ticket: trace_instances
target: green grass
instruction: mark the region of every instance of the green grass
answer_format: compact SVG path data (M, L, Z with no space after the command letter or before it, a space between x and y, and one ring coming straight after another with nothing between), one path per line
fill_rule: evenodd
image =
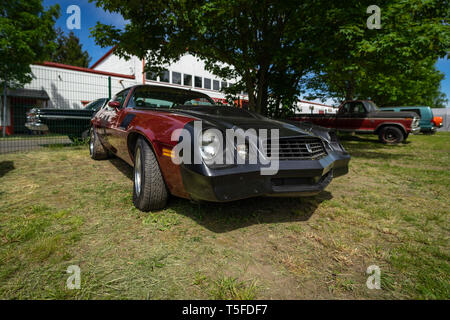
M450 280L449 247L450 133L439 133L433 136L420 135L409 137L408 143L397 146L384 146L371 136L343 136L343 143L352 156L349 174L336 179L318 196L307 198L257 198L223 204L206 203L198 204L183 199L171 198L166 209L158 212L143 213L133 208L131 170L122 160L92 161L85 146L42 149L38 151L0 155L0 299L322 299L326 298L387 299L450 299ZM374 264L381 268L381 290L370 290L366 288L367 267ZM67 269L72 264L81 268L81 290L66 289Z

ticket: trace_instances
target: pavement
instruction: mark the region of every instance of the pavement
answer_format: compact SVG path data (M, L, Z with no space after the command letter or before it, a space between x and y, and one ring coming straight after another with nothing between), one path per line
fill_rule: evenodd
M73 143L69 138L65 136L47 137L44 136L40 137L33 136L31 137L12 137L4 138L0 139L0 154L14 152L33 150L41 148L47 147L50 145L61 144L65 145Z

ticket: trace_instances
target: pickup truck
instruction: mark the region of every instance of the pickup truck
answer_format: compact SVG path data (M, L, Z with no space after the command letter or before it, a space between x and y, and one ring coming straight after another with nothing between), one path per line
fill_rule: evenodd
M100 98L91 102L83 109L44 109L32 108L27 115L27 121L25 125L30 131L47 132L66 135L73 141L80 139L84 139L88 138L91 118L99 109L105 105L108 100L107 98Z
M344 132L351 132L369 134L375 134L379 136L380 141L386 144L397 144L405 141L410 133L416 134L420 132L419 121L420 119L416 113L408 112L380 111L373 101L365 100L353 100L343 102L338 109L337 114L297 114L291 119L295 121L309 122L314 124Z
M426 106L399 106L395 107L384 107L380 109L384 111L406 112L404 111L411 112L415 112L420 118L419 125L422 133L427 134L434 134L438 128L442 127L443 123L441 122L443 121L442 117L435 117L430 107Z

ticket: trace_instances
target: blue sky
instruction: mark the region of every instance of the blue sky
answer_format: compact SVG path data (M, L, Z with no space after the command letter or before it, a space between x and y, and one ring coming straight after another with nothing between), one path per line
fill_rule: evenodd
M67 8L71 5L75 4L80 7L81 15L81 26L80 31L76 29L72 30L76 36L80 38L84 50L87 50L89 54L92 58L91 65L107 52L111 48L102 48L96 45L94 39L90 37L90 29L99 21L105 24L110 24L118 27L122 27L127 23L120 14L106 12L101 9L96 7L94 3L91 3L86 0L80 0L76 1L72 0L43 0L44 8L57 3L60 5L60 10L61 14L59 19L57 20L56 25L62 28L64 32L71 32L67 29L66 20L71 15L66 13ZM445 77L441 84L442 90L450 100L450 60L446 59L440 59L436 65L439 70L444 73ZM450 108L450 102L446 105Z

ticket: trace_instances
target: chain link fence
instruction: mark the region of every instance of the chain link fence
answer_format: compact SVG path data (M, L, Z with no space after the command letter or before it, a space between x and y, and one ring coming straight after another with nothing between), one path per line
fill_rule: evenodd
M34 149L68 145L86 140L90 126L90 121L96 110L103 106L110 96L127 87L137 84L134 76L126 75L114 75L102 74L93 70L86 69L82 70L65 69L60 67L52 67L40 65L31 65L33 80L23 88L17 89L8 88L6 94L7 98L6 109L4 105L4 94L0 91L0 110L1 114L0 121L0 154L4 153L25 151Z

